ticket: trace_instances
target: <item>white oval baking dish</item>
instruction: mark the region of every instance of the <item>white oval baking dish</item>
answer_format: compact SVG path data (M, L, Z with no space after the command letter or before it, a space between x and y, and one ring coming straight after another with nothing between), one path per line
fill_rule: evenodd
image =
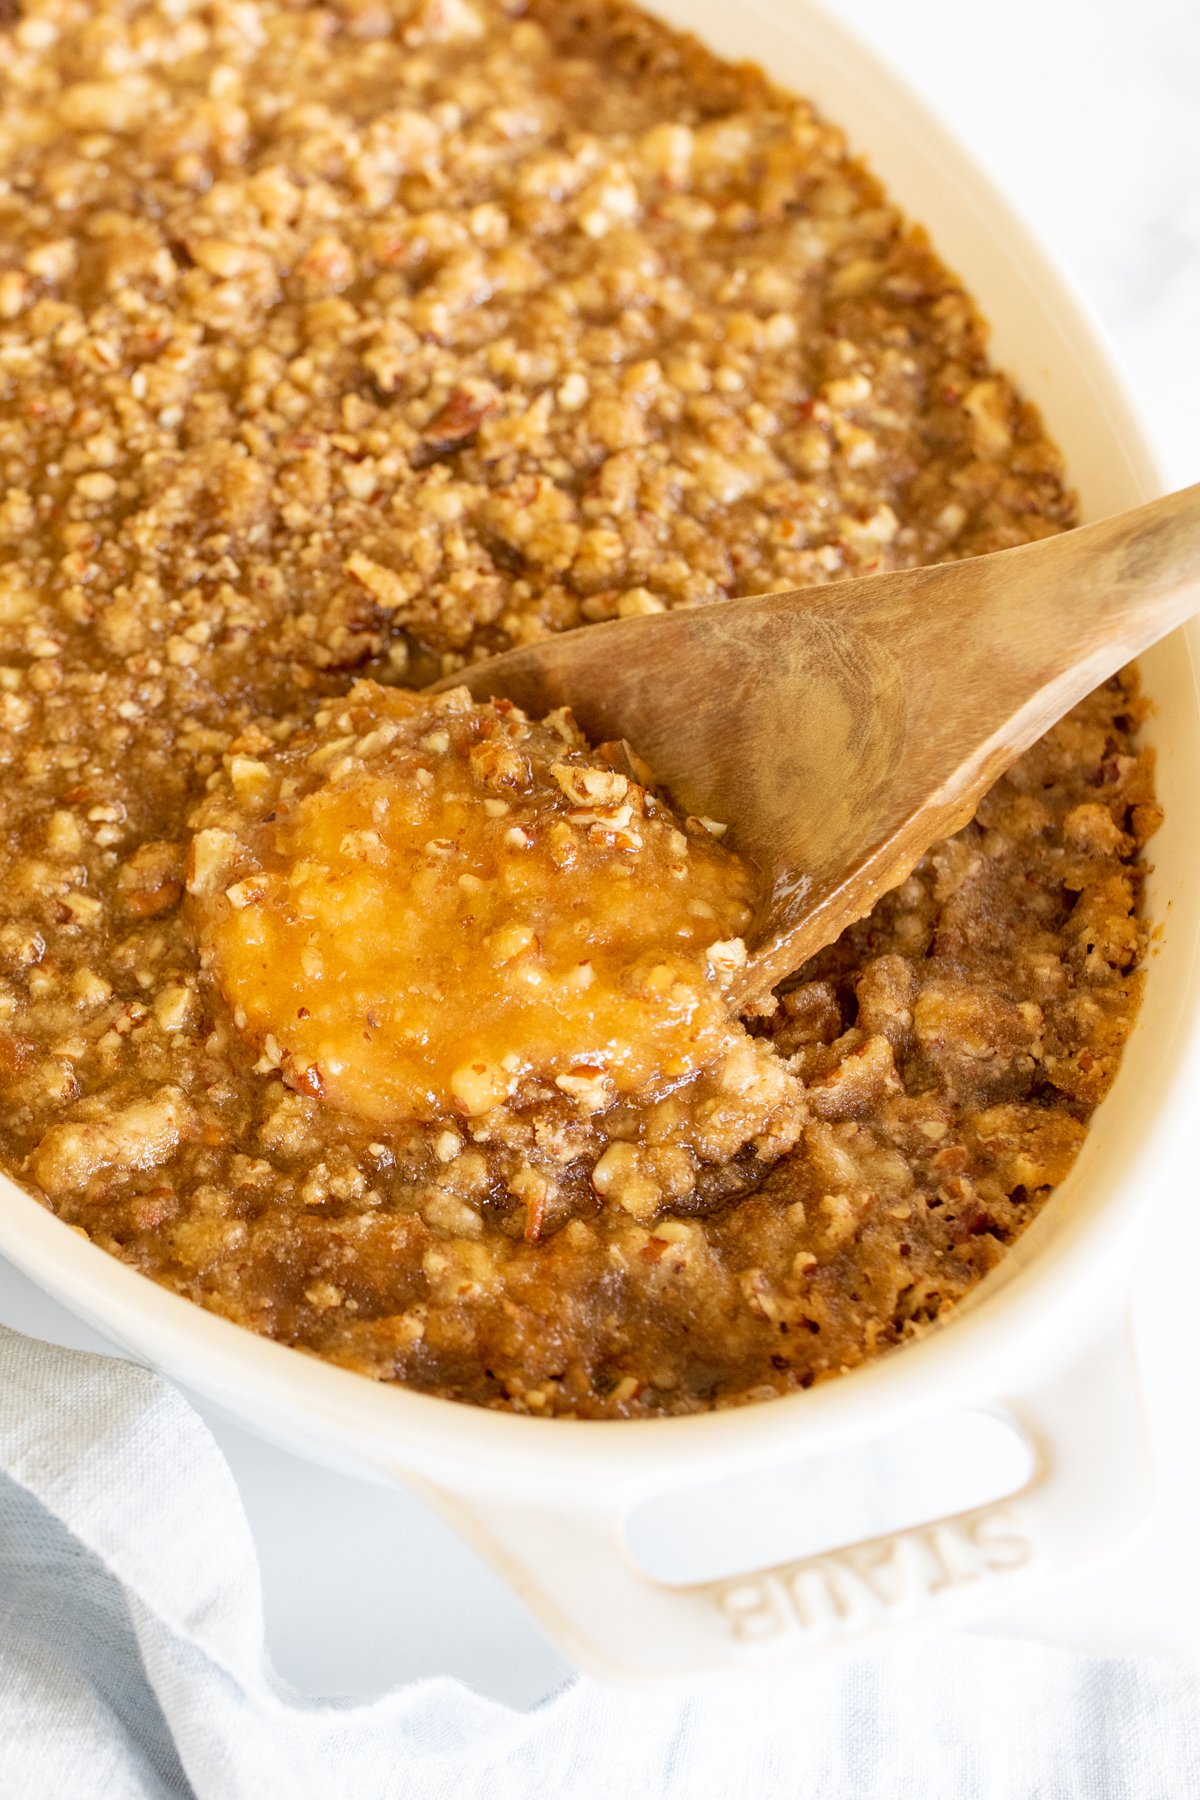
M1192 625L1143 658L1166 822L1153 844L1147 910L1158 925L1141 1013L1112 1094L1099 1111L1076 1167L1027 1235L949 1324L899 1352L810 1392L717 1415L623 1423L552 1421L493 1414L370 1382L249 1334L160 1289L82 1239L9 1182L0 1178L0 1252L104 1334L260 1433L319 1461L416 1487L495 1562L569 1654L597 1671L622 1679L768 1667L905 1620L974 1607L1098 1551L1144 1510L1149 1486L1125 1328L1132 1233L1162 1184L1200 1078L1200 892L1194 848L1200 823L1200 626ZM1161 491L1154 461L1097 330L1050 261L970 159L892 74L809 0L657 0L651 8L733 57L749 55L838 121L993 321L995 354L1042 409L1090 518L1104 516ZM769 1535L733 1534L726 1566L750 1572L680 1586L649 1578L629 1553L626 1526L644 1503L688 1505L698 1487L789 1466L800 1541L812 1536L802 1560L774 1567ZM986 1494L971 1487L971 1457L1001 1439L1001 1471Z

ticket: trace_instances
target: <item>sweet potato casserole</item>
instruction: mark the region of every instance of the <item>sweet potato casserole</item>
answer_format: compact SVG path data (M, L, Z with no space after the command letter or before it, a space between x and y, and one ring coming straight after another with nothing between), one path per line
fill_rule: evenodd
M972 301L812 107L614 0L0 0L0 1163L96 1244L218 1314L371 1376L498 1408L603 1417L696 1411L810 1385L905 1339L948 1310L995 1264L1066 1173L1113 1075L1138 1002L1140 848L1158 821L1131 681L1110 681L1019 761L964 829L749 1020L728 999L755 904L734 821L679 817L629 746L587 744L570 718L415 691L501 648L598 621L980 553L1070 527L1073 502L1036 412L990 364Z

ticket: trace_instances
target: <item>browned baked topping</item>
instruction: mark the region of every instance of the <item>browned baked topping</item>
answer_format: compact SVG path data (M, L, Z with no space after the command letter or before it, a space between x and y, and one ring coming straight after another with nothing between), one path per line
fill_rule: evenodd
M372 1007L362 933L334 927L354 889L369 923L382 903L370 832L399 867L414 845L365 818L392 775L364 749L355 709L412 721L417 703L350 682L418 683L496 648L580 623L995 549L1071 523L1058 457L1033 411L986 359L982 325L963 290L809 106L612 0L351 0L298 7L275 0L27 0L0 29L0 1145L4 1165L104 1247L223 1315L376 1376L487 1404L607 1416L691 1410L809 1384L923 1327L987 1271L1068 1169L1137 1006L1139 848L1157 818L1130 687L1110 682L1023 760L962 832L804 973L753 1038L742 1032L650 1095L558 1085L584 1040L542 1042L514 1087L454 1095L455 1069L497 1065L521 958L499 964L485 1051L450 1060L460 1024L446 1014L422 1109L400 1045L418 1010L407 974L389 987L390 1027L359 1053L335 979L314 1008L301 937ZM535 725L521 753L583 854L592 925L600 857L616 883L633 817L599 843ZM694 864L713 848L692 835L684 886L625 916L657 958L683 890L722 910ZM259 798L341 734L361 745L344 777L315 768L286 819ZM698 955L741 932L722 918L658 959L694 988ZM455 816L475 847L455 873L471 875L502 819L482 806ZM281 895L296 861L320 864L302 930ZM642 796L637 828L656 860L678 828ZM422 969L460 1018L481 984L478 964L460 981ZM619 1041L654 1060L653 999ZM206 857L225 830L232 879L207 893ZM627 998L590 955L595 1015ZM450 728L430 806L454 808ZM403 909L387 908L383 943L399 954ZM564 768L594 771L599 760L564 744Z

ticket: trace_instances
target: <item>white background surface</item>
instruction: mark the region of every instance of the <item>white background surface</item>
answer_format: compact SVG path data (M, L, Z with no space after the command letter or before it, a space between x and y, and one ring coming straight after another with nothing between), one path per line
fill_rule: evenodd
M1060 260L1110 331L1173 486L1200 479L1200 9L1194 0L1012 0L999 10L939 0L832 0L832 8L887 56L984 162ZM366 1695L420 1674L453 1673L499 1698L529 1704L569 1672L496 1578L421 1503L312 1468L213 1419L241 1489L262 1559L270 1648L280 1671L308 1693ZM1156 1205L1170 1253L1144 1255L1136 1279L1135 1318L1159 1482L1156 1516L1137 1543L1041 1597L1010 1607L995 1626L1085 1648L1200 1653L1200 1412L1195 1399L1200 1357L1191 1323L1200 1234L1200 1093L1197 1132ZM102 1349L101 1341L0 1261L0 1322L64 1343Z

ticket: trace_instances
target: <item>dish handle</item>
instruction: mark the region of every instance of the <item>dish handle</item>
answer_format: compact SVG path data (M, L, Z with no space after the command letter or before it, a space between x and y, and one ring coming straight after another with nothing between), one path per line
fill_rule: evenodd
M988 1610L1022 1588L1088 1561L1134 1525L1148 1507L1150 1483L1143 1418L1129 1334L1118 1325L1085 1355L1031 1385L1020 1396L972 1403L968 1410L1002 1420L1029 1445L1031 1473L1021 1488L1000 1500L939 1516L936 1506L919 1522L775 1566L677 1587L653 1578L636 1563L626 1539L629 1522L639 1508L668 1494L684 1509L700 1483L614 1488L602 1480L547 1505L488 1499L422 1483L424 1493L499 1570L555 1640L582 1666L611 1681L759 1672L905 1624ZM862 1483L878 1480L878 1436L852 1445ZM824 1459L820 1451L804 1459L801 1472L815 1473ZM847 1456L845 1443L823 1456Z

